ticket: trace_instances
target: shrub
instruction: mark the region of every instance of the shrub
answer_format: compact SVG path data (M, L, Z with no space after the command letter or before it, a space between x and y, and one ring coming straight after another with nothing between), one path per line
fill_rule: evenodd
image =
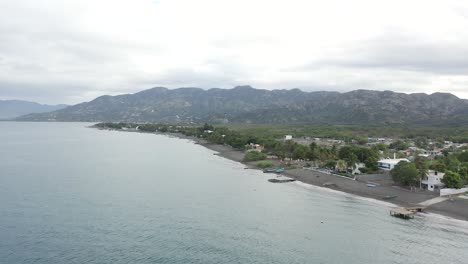
M256 161L263 160L267 158L267 155L264 153L259 152L255 151L250 151L252 152L248 152L244 157L244 161Z
M275 164L271 161L259 161L257 164L258 167L263 168L267 168L275 166L273 165Z

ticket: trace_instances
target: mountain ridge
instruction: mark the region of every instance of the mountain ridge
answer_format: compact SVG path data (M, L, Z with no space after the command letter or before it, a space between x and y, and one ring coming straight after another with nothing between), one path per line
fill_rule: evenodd
M137 122L193 123L208 122L216 123L229 121L239 123L257 123L286 124L290 123L319 124L346 124L409 125L413 124L424 125L468 125L468 100L459 98L449 93L438 93L428 94L420 93L408 94L389 91L377 91L360 89L342 93L333 91L321 91L305 92L298 89L266 90L258 89L245 85L227 89L213 88L206 90L200 88L188 87L173 89L162 87L155 87L132 94L126 94L114 96L101 96L91 101L75 105L59 110L47 113L25 115L16 120L33 121L87 121L94 122L101 121L116 122L120 121Z
M34 113L50 112L51 111L62 109L68 106L64 104L53 105L41 104L36 102L21 100L0 100L0 120L7 120L22 116L27 114Z

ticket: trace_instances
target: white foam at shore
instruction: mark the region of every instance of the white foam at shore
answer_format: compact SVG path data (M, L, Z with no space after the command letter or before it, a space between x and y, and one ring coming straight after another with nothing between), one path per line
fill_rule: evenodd
M398 207L398 205L388 202L382 201L372 198L365 197L353 194L324 187L319 186L298 181L295 181L296 185L306 189L310 189L317 190L324 192L332 193L355 198L361 200L375 204L387 207ZM431 220L438 220L444 222L449 221L451 225L457 224L457 226L468 228L468 221L454 218L440 214L432 213L425 212L424 214L418 214L423 217L431 218Z
M306 183L299 181L294 182L299 186L304 188L309 189L319 190L324 192L333 193L345 196L352 197L357 199L362 200L376 204L382 205L388 207L397 207L398 205L389 202L381 201L376 199L370 198L365 197L349 193L343 191L335 190L328 188L315 185Z

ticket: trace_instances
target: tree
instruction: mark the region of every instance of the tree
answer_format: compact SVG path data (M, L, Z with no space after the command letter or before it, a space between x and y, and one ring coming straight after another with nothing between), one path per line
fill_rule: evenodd
M415 145L419 148L426 149L428 146L428 142L427 138L423 137L418 137L414 139L414 141Z
M439 161L434 161L430 166L431 169L439 172L445 172L446 170L446 165L443 163Z
M306 146L301 145L297 145L294 150L292 154L292 158L295 160L305 160L306 156L308 150Z
M214 127L213 126L206 123L205 123L203 127L203 129L204 131L209 130L214 130Z
M339 171L345 171L347 168L346 162L343 160L339 160L336 162L336 166L335 168Z
M418 156L416 156L414 162L415 166L418 171L418 180L420 181L426 177L429 167L428 161L426 158Z
M370 157L365 161L365 165L369 172L370 171L377 171L378 169L377 162L378 164L378 158L376 157Z
M454 188L459 189L463 187L463 181L460 175L460 174L457 173L452 171L446 171L445 175L444 176L441 181L449 188Z
M458 156L458 160L461 162L468 162L468 151L467 151L460 153Z
M390 149L400 150L404 150L408 148L409 146L409 144L401 140L398 140L390 144Z
M358 160L357 156L353 153L351 153L351 155L346 159L345 159L347 167L353 169L356 167L356 162L357 164Z
M263 160L267 158L267 155L263 153L255 151L250 151L252 152L248 152L244 157L244 161L256 161Z
M332 160L327 161L324 165L324 167L331 169L335 169L336 165L336 162Z
M353 153L353 150L351 146L343 146L343 147L339 149L338 153L338 157L341 159L346 160L350 158Z
M411 186L413 186L418 180L418 175L419 173L414 163L409 163L404 161L400 161L391 171L390 173L394 181L404 185Z

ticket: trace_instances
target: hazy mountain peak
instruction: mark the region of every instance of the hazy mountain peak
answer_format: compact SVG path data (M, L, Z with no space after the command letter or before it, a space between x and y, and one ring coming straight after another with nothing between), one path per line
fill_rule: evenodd
M51 105L41 104L34 102L19 100L0 100L0 119L10 119L18 117L24 115L32 113L39 113L48 112L60 109L67 107L68 106L63 104L55 105Z

